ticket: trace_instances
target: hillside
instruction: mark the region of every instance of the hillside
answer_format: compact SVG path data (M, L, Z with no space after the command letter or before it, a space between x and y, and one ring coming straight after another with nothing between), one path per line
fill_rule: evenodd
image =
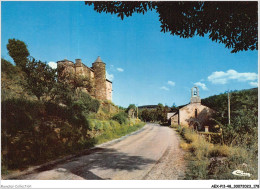
M65 155L76 153L84 149L90 148L96 144L102 143L125 135L138 129L144 125L140 120L132 119L128 119L127 114L111 102L98 100L93 98L88 94L79 89L75 89L69 85L57 82L54 82L50 91L42 98L37 98L35 95L38 90L46 91L46 82L41 77L37 78L38 74L35 70L44 64L36 64L31 68L35 74L32 78L20 68L1 58L1 69L2 67L1 80L2 84L1 89L1 114L2 118L1 123L1 138L2 174L9 174L11 170L19 169L23 169L29 166L40 164ZM32 79L36 79L39 85L35 88L33 92L28 84L28 80L35 81Z
M243 111L248 111L256 116L258 115L258 88L253 88L251 89L236 91L231 91L230 93L231 119L231 120L236 118L234 117L241 115L240 113ZM225 94L221 94L208 97L209 98L202 99L202 104L211 108L218 112L219 112L221 119L218 121L220 121L224 124L225 120L227 124L227 117L228 111L227 113L228 99L228 93L223 93Z
M4 100L11 98L18 98L22 96L23 98L36 99L36 98L29 94L27 90L26 91L24 86L25 82L24 75L20 68L18 67L17 67L12 64L8 61L2 58L1 61L1 99Z
M214 118L215 122L221 126L223 130L225 140L227 144L234 144L241 145L247 148L251 149L252 145L257 145L257 141L258 135L257 137L258 125L258 88L253 88L253 89L234 91L230 92L230 105L231 123L232 124L228 125L228 102L227 93L211 96L202 100L202 104L203 104L217 111L213 118Z

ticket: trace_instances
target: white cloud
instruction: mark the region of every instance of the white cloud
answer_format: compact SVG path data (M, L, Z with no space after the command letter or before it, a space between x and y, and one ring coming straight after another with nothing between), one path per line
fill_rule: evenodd
M113 81L114 77L114 75L113 74L109 74L106 70L106 78L111 81Z
M230 80L236 80L240 82L251 81L253 81L257 79L258 75L255 73L249 73L251 72L244 73L240 73L234 70L228 70L227 72L219 71L213 72L209 77L208 75L208 80L214 84L225 84Z
M52 69L56 69L57 67L57 63L52 61L51 60L48 64Z
M121 68L117 68L117 71L122 72L125 70Z
M163 85L160 89L164 90L169 91L169 88L168 88L164 86Z
M194 85L199 86L204 90L208 90L208 87L207 89L206 84L200 82L196 82L195 84L194 82Z
M258 87L258 82L250 82L249 84L254 87Z
M168 81L168 85L175 86L175 82L171 81Z

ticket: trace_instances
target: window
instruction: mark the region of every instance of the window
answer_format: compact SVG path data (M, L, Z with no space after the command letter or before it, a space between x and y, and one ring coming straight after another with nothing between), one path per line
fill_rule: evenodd
M197 118L197 109L195 109L195 118Z

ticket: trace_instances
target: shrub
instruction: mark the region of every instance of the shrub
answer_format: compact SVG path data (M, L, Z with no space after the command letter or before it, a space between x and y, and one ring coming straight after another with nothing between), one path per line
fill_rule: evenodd
M142 123L134 124L133 126L121 124L121 126L117 121L111 120L109 122L107 121L102 121L104 130L103 130L101 134L96 137L95 140L98 144L108 141L112 139L118 138L134 131L135 131L140 128L144 126L144 123ZM97 125L98 123L98 122L102 122L97 120ZM105 124L106 126L106 127L104 126Z
M56 103L50 102L45 102L45 107L47 115L52 116L56 116L61 118L65 120L70 116L70 114L67 107L65 105L65 107Z
M1 59L1 71L3 75L3 73L7 74L7 76L11 79L16 78L14 77L18 77L16 76L22 73L18 73L20 72L20 68L13 65L8 61L2 58Z
M186 142L180 142L180 147L191 152L187 157L188 161L188 168L186 172L186 179L249 179L257 179L258 172L257 167L257 155L253 149L253 151L249 151L242 147L237 146L233 147L225 145L215 145L206 141L206 139L202 136L197 134L189 128L185 127L179 127L177 131L182 135ZM237 170L237 169L242 170L245 172L252 174L251 177L243 178L236 176L232 175L232 171Z
M98 100L94 99L91 98L90 95L84 92L80 92L78 96L74 99L72 101L69 107L72 108L73 111L79 112L83 112L88 114L90 112L94 112L96 113L98 111L100 104Z
M112 117L112 119L120 123L121 124L125 124L127 121L127 117L128 117L126 113L125 112L121 112L117 114Z
M223 156L226 157L230 155L231 153L231 148L225 145L215 145L213 149L211 150L210 155L213 157Z
M10 134L13 133L24 130L33 129L33 126L37 119L38 119L43 115L45 114L45 110L44 105L42 102L37 101L33 101L22 99L8 99L5 101L3 101L1 105L2 109L2 129L8 133Z
M89 107L89 111L92 112L96 112L94 113L98 112L100 106L100 102L98 100L94 99L93 98L90 102Z
M191 147L190 144L187 143L182 141L180 144L180 147L184 150L186 151L191 149L189 148Z

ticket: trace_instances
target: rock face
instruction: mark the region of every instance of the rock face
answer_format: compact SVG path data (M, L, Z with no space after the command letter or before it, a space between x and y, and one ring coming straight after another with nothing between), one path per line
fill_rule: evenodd
M65 59L57 62L58 66L58 76L60 81L64 81L67 80L67 82L71 83L76 82L75 78L83 80L83 84L84 84L89 87L83 87L83 91L87 92L93 97L100 100L108 100L112 101L112 82L107 79L106 78L106 64L102 61L100 57L99 56L93 64L92 62L92 68L88 67L82 63L81 59L76 59L74 65L74 62Z

